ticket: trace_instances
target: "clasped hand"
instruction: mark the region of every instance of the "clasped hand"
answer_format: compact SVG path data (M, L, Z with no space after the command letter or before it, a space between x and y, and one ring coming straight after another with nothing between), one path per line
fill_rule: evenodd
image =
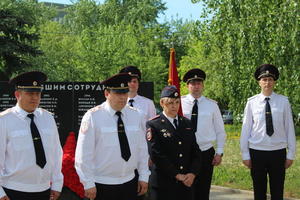
M188 187L191 187L194 181L195 177L196 176L192 173L189 173L185 174L177 174L175 178L179 181L183 182L184 185Z

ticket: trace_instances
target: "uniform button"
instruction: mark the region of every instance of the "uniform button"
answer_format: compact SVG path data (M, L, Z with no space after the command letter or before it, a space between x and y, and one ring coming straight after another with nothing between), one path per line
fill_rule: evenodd
M181 171L183 168L183 166L180 166Z
M184 155L180 154L179 153L179 157L182 157Z
M180 141L177 143L180 145L183 143Z

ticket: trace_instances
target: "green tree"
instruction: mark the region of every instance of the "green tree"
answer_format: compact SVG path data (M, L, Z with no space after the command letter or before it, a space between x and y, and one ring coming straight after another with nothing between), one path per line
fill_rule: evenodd
M0 49L0 76L1 80L8 80L12 74L18 71L22 71L27 67L32 65L31 58L40 55L41 51L36 46L34 42L38 40L37 25L44 22L46 18L51 12L35 1L31 0L26 1L24 0L16 1L18 0L2 0L0 3Z
M300 31L299 26L300 12L300 6L298 0L285 1L265 0L267 1L251 0L238 1L234 0L223 1L215 0L194 0L194 2L203 2L206 7L206 21L198 24L198 35L195 36L197 42L200 46L200 54L196 55L202 59L199 61L207 64L206 68L211 67L217 69L209 72L213 82L220 83L217 90L223 91L222 94L216 92L210 94L227 101L228 106L237 114L242 113L246 102L247 98L259 92L259 88L253 76L256 67L264 63L270 63L275 64L280 69L281 75L275 90L279 93L289 96L293 109L297 114L300 110L300 103L299 98L300 90L299 85L300 67L300 56L299 52L300 40ZM195 55L189 54L186 59L191 59Z

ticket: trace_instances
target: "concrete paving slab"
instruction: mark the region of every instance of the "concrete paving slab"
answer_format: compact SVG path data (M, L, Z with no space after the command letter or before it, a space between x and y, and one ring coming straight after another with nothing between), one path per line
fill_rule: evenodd
M225 187L217 186L213 186L211 187L210 200L253 200L253 192L251 191L235 189ZM300 199L290 198L284 198L284 200L298 200ZM268 199L270 199L269 197Z

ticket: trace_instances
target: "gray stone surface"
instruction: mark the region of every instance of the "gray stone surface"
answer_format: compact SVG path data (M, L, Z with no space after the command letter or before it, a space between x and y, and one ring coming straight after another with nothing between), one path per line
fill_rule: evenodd
M211 187L210 200L253 200L253 192L251 191L242 190L229 188L217 186L213 186ZM284 200L298 200L300 199L288 198L284 198Z

